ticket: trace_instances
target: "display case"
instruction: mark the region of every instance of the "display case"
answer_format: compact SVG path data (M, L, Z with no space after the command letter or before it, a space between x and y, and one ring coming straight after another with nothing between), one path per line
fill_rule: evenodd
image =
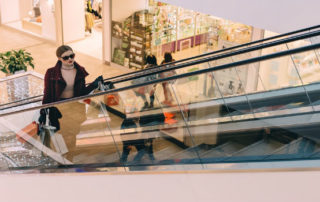
M23 18L22 21L22 28L36 34L41 35L42 33L42 23L40 22L34 21L30 18Z
M129 28L128 24L129 25L127 22L127 29L129 32L129 39L128 43L129 51L129 67L131 68L140 69L144 68L146 55L150 53L151 45L151 33L152 29L153 15L148 12L147 10L142 10L144 11L139 11L134 13L131 18L131 23Z
M128 17L122 22L112 22L112 42L113 54L112 61L123 66L126 66L130 68L141 69L145 67L145 62L146 54L150 53L152 37L151 36L153 20L153 15L147 10L142 10L134 13Z

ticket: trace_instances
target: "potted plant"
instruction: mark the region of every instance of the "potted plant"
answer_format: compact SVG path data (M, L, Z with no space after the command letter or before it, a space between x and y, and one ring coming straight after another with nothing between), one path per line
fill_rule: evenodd
M32 67L34 70L33 58L32 58L30 53L25 51L24 49L20 49L18 50L14 50L8 51L4 53L0 53L0 70L6 74L8 76L16 73L20 71L27 71L27 67ZM29 92L28 77L26 76L21 76L23 77L19 77L12 79L6 80L8 99L10 101L15 101L23 99L28 97L29 96Z
M23 49L18 49L20 50L14 50L8 51L4 53L0 53L0 70L8 75L13 74L18 71L24 70L26 72L28 67L32 67L34 69L33 59L31 56L31 54Z

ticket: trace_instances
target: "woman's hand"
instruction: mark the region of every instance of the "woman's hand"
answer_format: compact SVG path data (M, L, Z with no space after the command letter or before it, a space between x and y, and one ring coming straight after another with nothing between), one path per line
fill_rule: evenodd
M98 88L99 81L100 82L104 83L103 82L103 78L101 74L100 76L95 79L93 83L94 83L94 87L97 88Z

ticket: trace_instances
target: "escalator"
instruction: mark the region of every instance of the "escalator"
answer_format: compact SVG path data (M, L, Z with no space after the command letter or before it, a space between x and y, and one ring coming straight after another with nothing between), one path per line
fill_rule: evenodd
M279 39L266 43L244 47L232 52L227 52L220 56L204 56L190 61L145 71L106 80L114 83L115 88L81 97L41 106L38 100L4 108L0 115L1 150L0 163L2 171L17 172L62 172L66 169L75 169L72 171L94 171L105 170L116 171L161 169L165 166L183 166L196 165L203 169L208 165L219 163L268 162L269 161L318 159L320 151L318 134L319 128L319 85L317 77L320 67L318 59L320 45L317 40L320 31L316 30ZM57 107L64 115L60 121L62 129L52 134L52 139L61 134L69 151L61 152L58 144L43 145L38 136L31 137L21 130L31 123L40 108ZM143 108L144 101L137 93L143 89L154 89L154 108ZM132 82L150 75L172 70L176 70L176 76L144 82ZM163 82L167 85L172 99L170 103L164 102ZM128 145L129 155L123 160L124 143ZM112 104L108 104L108 99L119 99ZM150 156L151 139L154 159ZM187 71L196 68L196 71ZM83 107L85 112L80 112ZM146 100L150 102L148 95Z

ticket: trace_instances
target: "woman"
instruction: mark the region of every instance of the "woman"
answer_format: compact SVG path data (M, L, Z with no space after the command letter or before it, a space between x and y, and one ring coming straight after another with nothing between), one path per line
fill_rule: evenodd
M137 138L135 139L130 138L130 135L126 134L119 134L122 136L123 150L120 158L120 162L122 163L126 163L130 152L133 146L136 148L137 152L137 153L134 158L133 163L139 163L140 161L143 157L146 152L145 140ZM121 125L121 129L137 128L137 126L135 122L135 120L129 118L125 118L122 123ZM133 135L135 134L131 134L131 136Z
M144 110L148 108L153 108L154 104L154 99L155 99L154 95L155 91L155 86L157 85L151 84L153 85L149 85L141 87L140 87L135 91L136 95L141 97L142 98L144 102L144 107L143 105L142 110ZM146 69L152 67L157 66L157 60L155 56L153 55L148 55L146 59L146 65L145 67ZM152 74L154 75L151 75L139 78L133 81L133 85L134 84L142 83L157 79L157 74ZM150 102L150 104L149 104L145 95L146 93L149 94Z
M102 75L96 78L94 82L87 86L86 87L85 77L89 75L84 68L75 62L75 54L72 49L72 48L66 45L63 45L57 48L56 53L58 60L55 66L47 70L44 79L44 94L42 103L45 104L64 100L80 96L86 95L96 88L98 87L99 81L103 81ZM85 119L86 121L85 108L84 104L77 102L72 102L59 105L55 108L50 108L49 113L49 119L52 125L61 133L64 138L69 151L67 157L71 161L75 150L76 136L80 130L80 125ZM62 115L59 127L59 121L57 121L59 117L54 115L60 111ZM46 113L42 109L41 114Z
M170 83L168 82L162 82L163 90L164 92L164 96L165 100L161 103L168 105L172 105L173 99L173 97L170 90L168 84ZM174 62L175 61L172 57L171 53L167 52L166 52L164 56L164 60L161 63L161 65L168 63ZM160 74L161 78L166 78L174 75L177 73L173 70L171 71L164 72Z

